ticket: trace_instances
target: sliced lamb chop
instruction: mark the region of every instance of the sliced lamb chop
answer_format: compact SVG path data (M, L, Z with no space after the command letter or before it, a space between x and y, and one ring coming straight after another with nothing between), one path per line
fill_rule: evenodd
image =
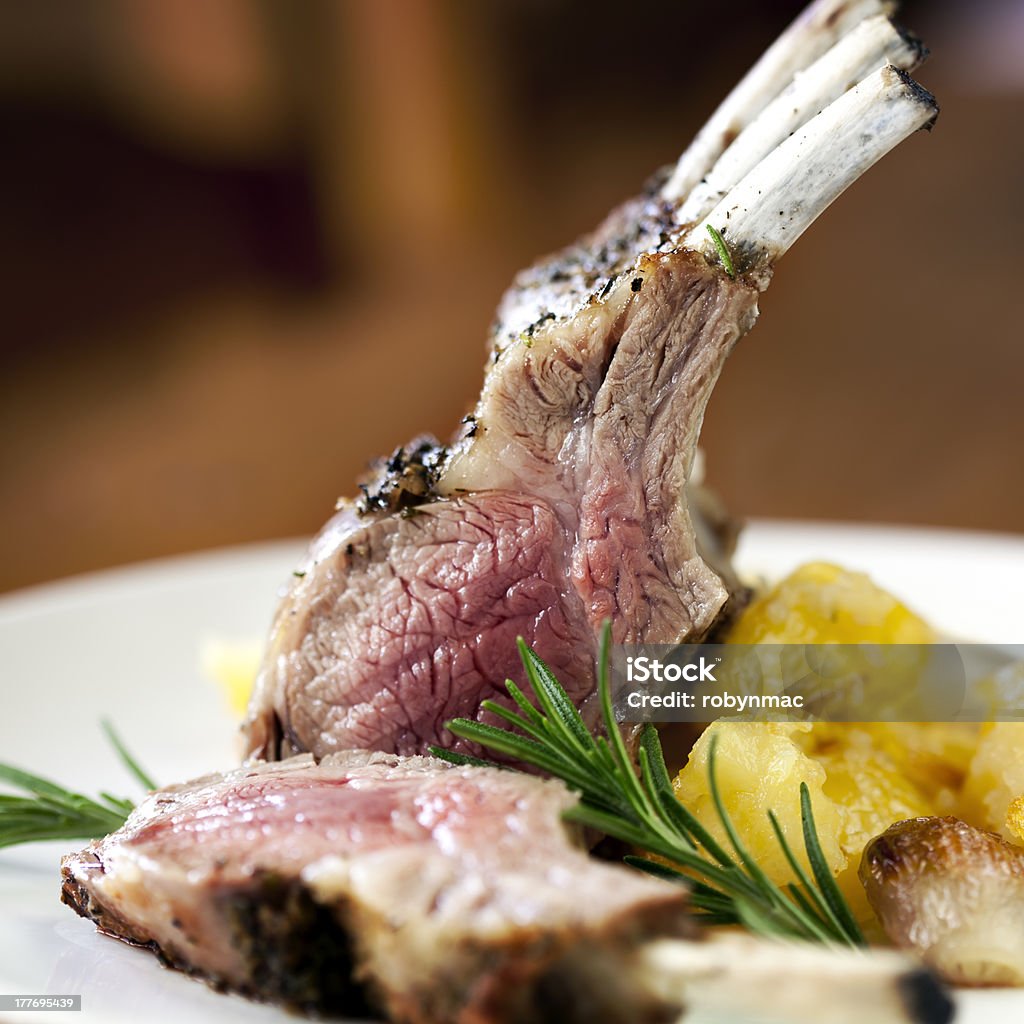
M551 666L589 719L597 628L610 617L616 642L701 641L716 626L741 590L728 563L729 549L699 517L700 501L692 490L693 462L706 403L728 353L756 319L758 292L767 286L774 263L836 196L895 144L936 117L935 101L887 58L910 66L922 51L877 19L833 47L838 37L881 8L877 3L816 3L734 93L670 175L612 213L592 235L521 273L501 302L490 340L490 363L476 410L449 450L425 438L394 454L357 501L346 501L316 539L276 617L245 728L249 753L272 759L308 750L319 756L355 746L414 754L433 742L452 743L443 723L456 716L478 718L485 697L505 701L504 679L522 679L513 639L521 634ZM678 184L711 173L716 162L721 173L696 205L697 224L679 224L684 199ZM734 277L722 267L708 227L723 234L738 272ZM773 97L830 46L831 52L774 104ZM867 68L877 68L837 99L848 79ZM729 190L714 206L722 181Z
M63 860L63 900L110 935L153 948L165 962L203 977L215 986L318 1013L362 1015L370 1007L407 1022L661 1021L674 1019L679 1005L649 995L619 968L624 959L650 937L691 935L684 889L591 858L572 844L559 815L576 800L562 784L498 769L458 768L430 758L401 759L380 753L348 752L315 763L308 755L272 764L255 765L155 793L112 835Z
M320 1014L362 1014L376 1009L409 1024L520 1024L675 1021L686 1004L742 1012L755 1006L761 1017L796 1024L859 1024L867 1013L875 1024L947 1024L951 1005L934 978L906 957L773 944L738 935L695 941L683 887L591 859L573 844L559 817L576 799L559 783L492 768L456 767L434 759L352 751L315 762L307 755L271 764L258 764L154 793L118 832L63 860L63 900L110 935L151 948L166 962L224 988Z

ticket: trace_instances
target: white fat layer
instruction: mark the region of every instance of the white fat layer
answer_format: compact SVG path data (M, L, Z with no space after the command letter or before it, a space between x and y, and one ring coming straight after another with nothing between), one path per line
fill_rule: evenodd
M715 260L716 249L707 229L709 225L721 232L739 272L775 263L841 193L908 135L930 124L938 112L933 98L901 72L889 65L874 72L823 110L755 166L685 238L685 244Z
M923 50L898 31L884 14L863 21L806 70L798 72L791 84L751 122L725 151L707 176L695 186L675 215L679 224L693 223L705 216L737 182L791 134L867 75L888 63L909 71L921 61Z
M795 74L817 59L842 36L865 18L886 12L892 5L880 0L814 0L777 39L722 102L680 158L672 174L662 189L663 198L676 201L687 196L695 185L705 176L728 144L793 78Z
M305 866L300 875L302 881L310 890L318 902L328 904L346 895L350 888L350 863L348 859L335 855L327 855Z

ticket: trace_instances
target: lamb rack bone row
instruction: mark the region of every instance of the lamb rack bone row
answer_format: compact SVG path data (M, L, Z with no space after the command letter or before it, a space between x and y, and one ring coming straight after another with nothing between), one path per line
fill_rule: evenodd
M718 258L708 225L722 233L740 272L758 270L753 279L764 288L769 268L849 185L914 130L930 125L938 113L934 98L899 67L885 64L844 93L761 160L683 238L648 252L643 248L649 240L641 231L630 267L621 267L571 315L547 314L514 340L496 348L474 421L480 428L468 444L457 445L437 484L440 494L453 494L490 487L540 487L557 477L556 489L565 485L567 443L594 448L595 433L573 434L583 410L599 414L606 406L602 392L614 398L616 376L628 381L634 396L645 347L664 344L665 331L654 342L642 328L650 317L642 310L654 291L655 308L685 310L685 288L664 288L669 266L678 266L679 249L694 249L713 262ZM919 60L922 50L881 19L846 38L858 43L839 64L840 74L828 79L829 89L838 89L846 74L875 59L878 47L898 50L905 64ZM617 211L581 248L594 247L618 230L630 214ZM729 311L741 334L752 326L757 305L747 300ZM503 302L517 313L525 306L534 283L527 277ZM690 422L699 425L704 402L688 403ZM638 350L622 342L640 334ZM618 396L620 411L628 408L624 393ZM713 304L704 306L708 316L720 308ZM716 359L713 380L722 362ZM619 443L637 440L623 435Z
M677 210L675 219L681 224L692 224L704 217L724 195L764 158L796 130L867 75L888 63L910 72L926 58L927 50L915 37L899 29L884 15L876 15L861 22L814 63L796 75L793 80L731 143L702 181L697 184Z
M888 64L845 93L767 156L737 184L715 208L686 234L685 243L714 260L716 249L707 227L720 231L727 244L738 272L749 272L764 285L771 267L842 192L894 147L919 128L930 128L939 112L935 98L902 70Z
M817 0L808 6L776 40L721 103L680 158L661 191L663 199L677 201L687 196L710 169L728 145L793 78L795 74L819 58L839 39L863 20L874 15L892 12L896 4L878 0Z

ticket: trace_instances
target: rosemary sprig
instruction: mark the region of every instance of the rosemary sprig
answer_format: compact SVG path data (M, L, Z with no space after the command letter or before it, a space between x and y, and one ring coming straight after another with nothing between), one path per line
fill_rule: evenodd
M722 235L718 230L708 223L706 226L708 233L712 239L724 268L729 277L734 279L736 275L734 264L731 255Z
M104 836L122 825L136 805L131 801L102 791L96 799L70 790L50 780L0 762L0 781L26 795L0 794L0 848L30 842L60 839L89 839ZM158 787L132 757L109 721L103 721L102 729L129 772L148 790Z
M609 682L610 624L602 630L598 671L598 689L605 735L593 735L547 665L520 638L519 649L536 708L512 680L505 682L517 711L487 700L482 707L507 722L514 731L460 718L447 724L453 734L556 776L581 795L579 803L567 812L567 818L631 845L637 852L626 856L626 863L651 874L689 885L696 915L709 924L743 924L753 932L856 946L865 941L822 853L806 783L799 787L804 845L811 877L800 863L773 812L767 813L781 849L795 876L784 889L769 878L745 846L722 800L715 771L716 743L713 737L708 759L709 789L729 847L719 843L675 796L656 728L648 723L641 733L636 770L625 746L613 712ZM432 754L456 764L487 764L479 759L434 746Z

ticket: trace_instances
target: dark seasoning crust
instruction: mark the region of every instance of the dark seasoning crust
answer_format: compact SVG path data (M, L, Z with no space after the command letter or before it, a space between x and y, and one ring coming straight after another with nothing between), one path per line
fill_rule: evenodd
M85 886L75 877L69 873L62 872L61 902L71 908L82 917L92 921L101 933L124 942L129 945L151 950L167 963L158 944L135 929L130 923L96 900ZM82 855L90 858L90 867L102 873L105 869L101 860L96 854Z
M373 1009L366 987L357 981L357 962L350 930L343 922L346 908L328 907L315 901L307 887L294 879L286 879L272 872L261 872L250 885L219 896L236 945L248 967L254 985L247 995L271 1002L278 1002L307 1014L367 1016Z
M356 504L362 515L377 512L399 512L412 515L415 507L432 499L435 486L448 454L448 448L429 435L422 435L405 446L397 448L390 457L375 464L369 477L358 484L362 495ZM463 422L471 421L473 417L467 417Z
M305 885L269 872L256 872L250 884L222 892L216 897L231 931L232 939L248 968L249 982L241 985L199 968L183 954L160 944L96 901L85 887L65 871L60 900L84 918L92 921L101 933L155 954L163 965L203 981L219 992L236 991L248 998L282 1004L306 1015L367 1015L373 1011L365 986L355 981L355 960L350 932L339 922L339 910L316 903ZM177 918L170 923L180 932L183 945L194 942ZM104 866L97 855L95 868L102 873Z
M521 310L509 310L507 301L491 327L492 360L497 361L511 343L531 341L537 331L550 322L568 319L588 304L605 299L618 279L637 264L639 255L676 251L681 229L672 219L676 204L663 199L659 193L671 171L666 167L650 178L639 195L627 201L611 213L597 231L584 236L573 245L539 261L519 274L513 286L513 292L529 294L532 298ZM631 283L635 293L640 287L636 280Z
M634 296L644 288L646 262L660 254L683 254L680 240L690 226L677 224L674 219L675 202L662 199L660 192L672 169L666 166L650 178L639 195L621 204L607 216L602 225L570 246L520 272L491 327L489 347L494 364L514 344L521 343L531 349L539 331L569 320L586 306L603 302L620 279L631 274L630 291ZM463 417L460 431L449 446L430 435L422 435L371 465L369 474L358 484L361 494L355 505L361 515L398 512L406 516L416 515L416 507L439 498L435 487L454 448L486 429L475 414ZM508 300L523 297L521 307ZM704 256L692 255L705 264Z
M345 909L319 904L304 884L269 872L257 872L251 883L218 895L218 901L250 980L242 985L195 966L188 958L146 937L133 938L132 926L103 909L75 879L65 876L60 900L108 936L154 953L162 965L202 981L218 992L236 992L250 999L277 1004L310 1017L396 1019L427 1024L455 1017L461 1008L458 991L435 985L415 998L389 1002L389 994L359 972L358 946ZM648 1001L629 984L609 985L606 976L594 988L587 983L587 957L602 958L604 941L629 941L629 931L639 931L636 921L629 921L623 935L613 921L606 936L592 935L583 940L569 932L559 938L535 929L522 929L499 950L469 945L451 951L452 958L477 960L480 969L474 1003L483 1020L497 1019L525 1024L590 1024L612 1013L610 1019L625 1020L624 1013L636 1024L665 1024L678 1018L679 1008L652 998ZM678 937L696 938L693 929L671 904L649 910L650 925L669 935L673 918Z

